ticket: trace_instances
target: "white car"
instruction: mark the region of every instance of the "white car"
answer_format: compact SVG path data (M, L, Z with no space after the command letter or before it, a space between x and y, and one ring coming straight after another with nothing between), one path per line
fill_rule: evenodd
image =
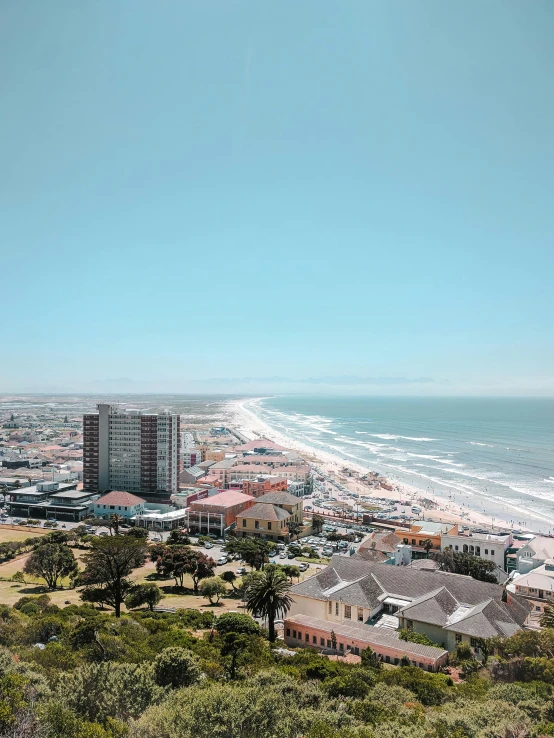
M227 557L223 556L217 560L217 565L224 565L228 563Z

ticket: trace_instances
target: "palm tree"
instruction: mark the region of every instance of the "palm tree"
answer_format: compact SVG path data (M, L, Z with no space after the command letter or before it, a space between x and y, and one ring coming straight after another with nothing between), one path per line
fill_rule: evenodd
M118 514L113 514L109 516L108 527L114 531L115 535L119 535L119 526L124 522L124 518Z
M429 556L429 552L433 547L433 542L428 538L427 538L422 541L420 545L423 547L426 552L427 559Z
M291 606L293 599L288 593L290 589L290 585L286 576L281 569L269 564L258 577L252 579L247 588L245 594L246 608L254 615L268 619L270 641L272 642L276 640L275 621L280 615L284 616Z
M539 620L541 627L546 628L554 628L554 600L550 599L544 608Z

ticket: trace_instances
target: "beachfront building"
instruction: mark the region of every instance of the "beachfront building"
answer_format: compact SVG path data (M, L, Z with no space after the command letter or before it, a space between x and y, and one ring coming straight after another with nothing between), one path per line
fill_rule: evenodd
M504 589L500 585L481 582L468 577L436 570L432 571L372 562L335 555L326 569L291 588L293 601L289 616L303 615L329 622L332 629L337 624L355 622L393 630L401 627L425 634L443 649L454 650L458 642L466 641L475 646L479 638L494 635L508 636L520 629L528 618L528 610L518 602L502 603Z
M96 518L108 518L112 515L118 515L123 518L130 519L145 509L146 500L126 491L113 491L96 499L94 503L93 511Z
M457 534L458 530L458 526L452 524L427 521L418 521L411 524L409 529L402 527L397 527L395 531L396 535L401 538L403 543L411 545L414 557L427 555L425 547L426 541L431 541L431 546L430 551L441 551L441 545L442 535L451 533Z
M503 583L507 578L506 571L507 567L506 556L513 542L512 534L507 533L491 534L493 533L460 532L456 525L455 528L446 533L441 534L441 550L451 549L455 552L464 553L484 559L495 564L495 574L499 582Z
M514 573L512 581L506 587L508 592L524 598L528 601L533 613L540 615L544 610L545 606L554 595L554 558L552 559L546 559L542 565L532 569L525 574Z
M519 573L524 574L544 565L549 560L554 559L554 538L542 536L535 536L526 541L523 541L516 553L516 568Z
M161 495L178 492L178 474L180 462L180 422L179 415L167 413L151 414L136 410L123 410L119 406L100 403L97 413L85 414L83 418L83 483L86 490L98 492L121 490L148 495Z
M448 652L444 649L400 640L398 633L390 629L378 628L355 621L335 623L305 615L288 616L284 623L284 639L287 645L294 647L310 647L328 654L336 653L342 656L352 654L359 656L364 649L371 648L384 663L399 664L403 657L407 656L413 665L433 673L448 662ZM333 636L336 641L336 649L333 649Z

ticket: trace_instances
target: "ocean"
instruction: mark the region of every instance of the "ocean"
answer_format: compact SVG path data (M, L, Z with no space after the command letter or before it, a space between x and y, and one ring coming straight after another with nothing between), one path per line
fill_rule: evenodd
M514 527L524 526L546 533L554 532L554 399L500 398L394 398L282 396L257 400L248 407L277 431L317 449L334 454L344 460L361 464L368 469L450 499L471 509L510 521Z

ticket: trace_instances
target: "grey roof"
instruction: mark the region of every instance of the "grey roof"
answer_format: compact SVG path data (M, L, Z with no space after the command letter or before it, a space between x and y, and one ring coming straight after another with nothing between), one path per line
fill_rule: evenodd
M429 571L378 563L336 555L332 557L328 568L333 569L337 578L337 585L342 582L340 597L345 601L346 589L353 583L363 578L368 578L363 587L366 599L364 606L375 609L380 603L380 597L386 595L394 595L406 600L416 600L427 594L432 593L444 586L458 602L471 606L491 598L497 600L502 599L503 589L500 585L477 581L470 577L439 571ZM329 588L326 584L328 575L326 569L322 574L316 575L294 586L291 592L301 595L321 600L338 599L334 592L331 596L326 593Z
M448 652L443 649L436 647L401 640L397 632L386 628L379 628L357 622L341 622L327 621L305 615L286 616L287 627L291 624L318 629L328 632L332 629L338 637L361 639L368 643L397 649L409 656L422 656L434 659L438 659Z
M436 591L425 595L401 609L401 614L406 618L420 622L437 625L444 627L447 623L450 617L459 607L459 603L444 586Z
M513 620L507 608L502 603L491 600L472 607L460 620L445 626L445 629L477 638L489 638L497 636L510 636L519 629L519 625Z
M299 498L284 491L275 491L273 492L269 492L257 498L259 502L279 505L283 504L290 505L297 505L299 502Z
M237 517L252 519L258 519L264 521L281 521L291 517L290 513L275 505L263 503L256 503L251 507L241 512Z

